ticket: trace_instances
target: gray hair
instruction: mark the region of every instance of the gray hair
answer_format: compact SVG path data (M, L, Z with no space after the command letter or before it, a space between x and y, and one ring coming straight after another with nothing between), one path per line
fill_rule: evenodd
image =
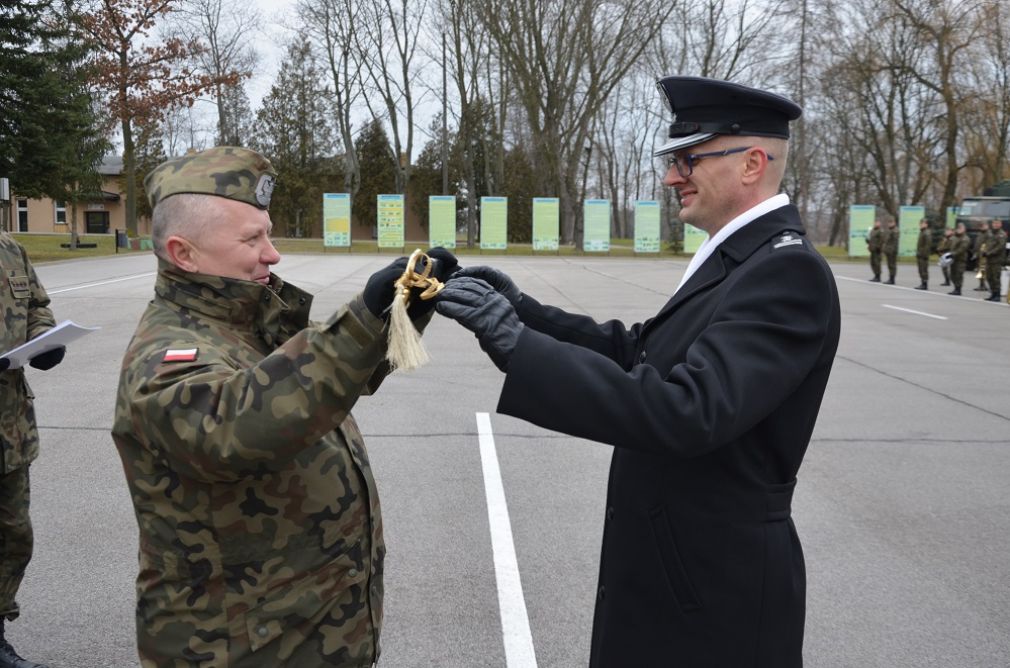
M152 214L152 243L155 254L162 259L169 260L165 246L168 237L175 235L197 242L208 224L213 221L217 213L216 201L218 197L210 195L183 193L165 198L156 205Z

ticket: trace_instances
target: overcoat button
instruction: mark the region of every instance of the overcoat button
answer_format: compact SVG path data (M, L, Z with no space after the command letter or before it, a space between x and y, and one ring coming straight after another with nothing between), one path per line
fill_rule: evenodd
M601 585L598 590L598 598L602 601L605 597L605 586Z
M640 354L639 358L639 362L642 363L646 362L647 357L647 353L643 350Z
M266 626L262 625L256 629L257 634L261 637L266 637L268 634L268 630Z
M348 571L348 575L353 578L358 576L359 572L356 568L352 568Z
M606 519L608 520L612 520L614 516L614 508L609 506L606 510Z

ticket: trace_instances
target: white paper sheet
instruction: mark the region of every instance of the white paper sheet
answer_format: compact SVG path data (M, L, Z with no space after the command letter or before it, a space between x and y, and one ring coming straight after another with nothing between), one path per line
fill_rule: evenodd
M0 359L7 359L11 360L10 368L19 368L28 364L29 360L38 355L61 346L66 346L71 342L85 335L98 330L100 327L83 327L69 320L64 321L37 337L1 355Z

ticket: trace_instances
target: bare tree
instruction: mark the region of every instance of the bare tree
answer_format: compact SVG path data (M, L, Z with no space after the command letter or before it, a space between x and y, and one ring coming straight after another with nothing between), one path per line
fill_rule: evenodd
M353 111L362 93L360 60L356 46L357 41L356 26L359 21L358 1L352 0L301 0L298 5L299 18L306 33L317 45L325 60L332 86L336 124L343 150L343 167L344 189L353 197L357 194L361 181L360 166L355 145L352 118Z
M243 98L248 108L248 102L241 93L242 82L228 83L225 74L238 72L242 78L250 78L258 57L249 37L261 23L261 15L255 7L238 0L188 0L177 13L179 32L186 41L203 43L207 47L194 56L199 70L214 78L215 82L214 92L217 103L217 144L240 145L246 140L240 127Z
M387 121L391 129L392 160L396 168L396 185L398 193L405 193L410 177L413 146L415 109L418 102L414 95L418 73L414 62L428 0L368 0L361 4L358 25L352 34L360 66L365 102L373 119Z
M582 229L575 198L582 157L589 140L589 129L604 102L653 41L660 29L676 7L675 3L650 0L635 2L607 3L596 0L482 0L476 3L482 19L493 39L509 77L508 84L523 111L531 135L534 166L547 193L561 198L562 240L581 243Z

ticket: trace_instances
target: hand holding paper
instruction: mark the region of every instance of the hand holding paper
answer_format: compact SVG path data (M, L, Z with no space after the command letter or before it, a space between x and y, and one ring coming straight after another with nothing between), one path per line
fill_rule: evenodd
M0 371L10 368L20 368L29 363L34 367L44 370L51 368L62 361L67 344L83 336L99 329L98 327L82 327L71 321L64 321L37 337L15 348L0 355Z

